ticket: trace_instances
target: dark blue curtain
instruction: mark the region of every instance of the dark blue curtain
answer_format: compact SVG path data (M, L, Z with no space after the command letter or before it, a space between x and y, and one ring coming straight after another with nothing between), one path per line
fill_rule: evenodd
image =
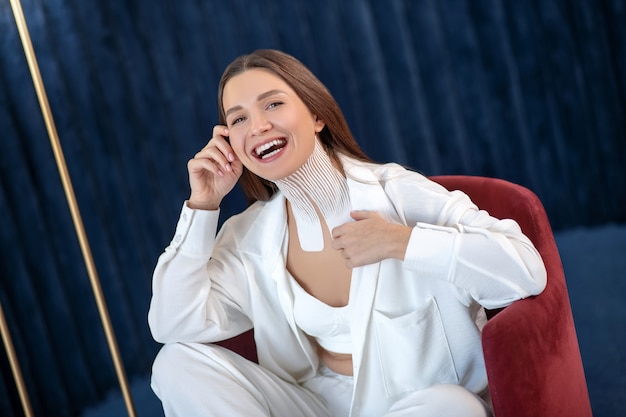
M358 141L373 159L403 163L427 174L472 174L504 178L528 186L542 198L555 229L626 221L626 0L430 0L308 1L114 0L22 0L25 13L127 372L131 376L147 374L158 347L151 339L146 324L152 270L158 256L170 239L182 201L188 196L186 161L207 142L216 119L216 85L222 70L234 57L258 48L278 48L297 56L317 74L339 101ZM9 322L36 415L71 416L102 398L117 382L55 163L8 0L0 0L0 298ZM5 355L0 358L0 415L21 415ZM241 192L235 192L223 205L226 216L245 207Z

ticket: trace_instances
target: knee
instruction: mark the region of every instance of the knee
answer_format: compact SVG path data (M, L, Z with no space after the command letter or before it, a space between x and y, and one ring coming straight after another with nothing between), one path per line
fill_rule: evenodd
M440 404L443 409L450 407L449 416L455 415L469 417L490 417L492 414L488 406L480 397L464 387L459 385L448 384L437 385L430 388L431 393L436 403Z
M189 344L177 343L170 343L163 346L158 353L152 365L151 386L155 393L160 397L160 392L175 390L177 386L180 387L180 381L188 379L193 372L210 356L215 348L210 345Z
M158 353L152 365L152 379L155 380L167 379L175 369L175 364L180 361L180 357L184 354L185 346L176 342L171 344L165 344Z
M397 402L392 407L388 416L398 416L411 415L412 412L419 410L419 415L430 416L438 416L445 415L450 417L454 416L465 417L487 417L491 416L491 412L485 402L477 395L462 386L451 384L441 384L432 386L423 390L413 392Z
M185 354L184 350L186 349L185 345L177 343L173 343L171 344L165 344L158 353L152 365L151 387L158 397L161 397L160 393L167 385L169 381L176 379L176 372L177 374L176 364L180 363L181 357Z
M451 384L441 384L439 385L435 385L428 388L425 391L429 397L433 398L435 401L440 402L446 401L446 399L455 398L465 402L470 401L477 396L467 389L459 385Z

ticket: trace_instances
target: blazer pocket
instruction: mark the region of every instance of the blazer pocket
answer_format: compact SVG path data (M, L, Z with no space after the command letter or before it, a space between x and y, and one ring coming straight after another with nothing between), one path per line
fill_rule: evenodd
M425 388L434 384L449 383L458 383L458 378L436 301L431 297L426 303L418 309L407 314L396 316L376 310L374 312L375 335L380 364L387 396L391 397L404 393Z

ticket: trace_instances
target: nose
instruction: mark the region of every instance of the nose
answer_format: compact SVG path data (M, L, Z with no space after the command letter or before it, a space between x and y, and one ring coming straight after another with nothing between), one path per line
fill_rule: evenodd
M251 128L251 132L253 136L258 136L263 134L271 129L271 124L268 119L261 114L258 114L253 116Z

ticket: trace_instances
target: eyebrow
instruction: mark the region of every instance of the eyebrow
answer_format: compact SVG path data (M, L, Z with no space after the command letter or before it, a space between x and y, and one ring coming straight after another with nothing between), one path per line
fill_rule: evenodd
M263 100L268 97L278 94L283 93L284 95L285 91L278 89L273 89L266 92L260 94L257 98L257 102ZM241 110L243 108L239 105L237 105L232 107L225 112L225 116L227 116L233 112Z

